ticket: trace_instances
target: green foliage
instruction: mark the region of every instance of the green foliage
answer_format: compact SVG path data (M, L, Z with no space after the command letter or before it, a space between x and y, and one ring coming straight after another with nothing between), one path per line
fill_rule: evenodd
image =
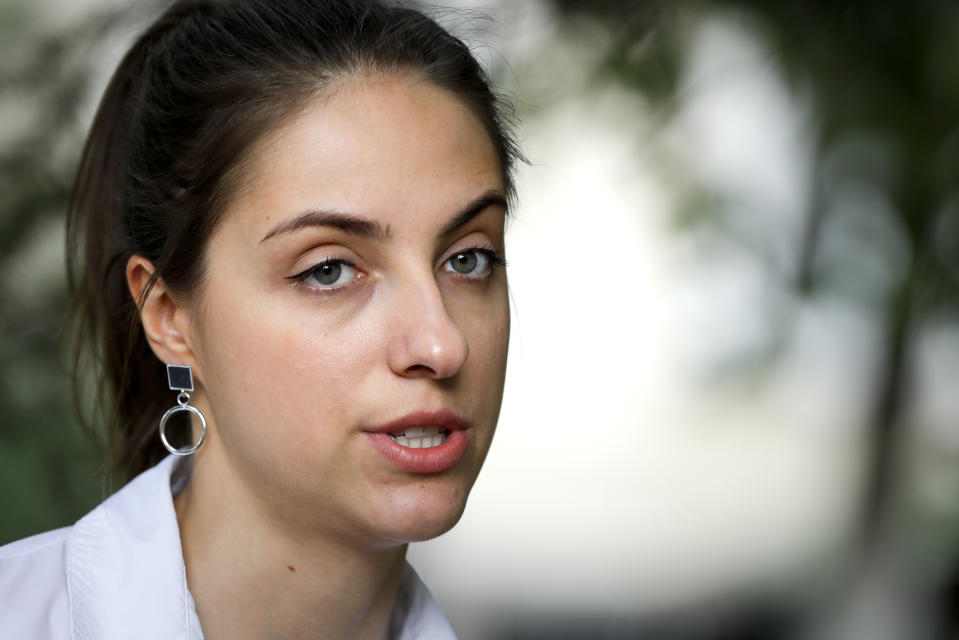
M553 3L567 22L586 22L601 26L603 33L603 54L595 69L597 81L614 80L659 101L670 101L676 92L682 66L685 41L678 35L683 33L683 20L687 14L682 9L681 3L659 2L631 2L620 0L554 0Z
M610 82L632 89L668 111L681 99L681 79L693 26L713 14L733 15L746 25L771 53L771 63L776 65L797 96L807 97L812 108L810 132L816 170L811 188L818 192L808 216L801 264L796 265L798 293L808 294L833 287L829 273L817 272L817 251L827 216L843 213L829 206L839 187L853 180L865 181L888 197L913 259L905 280L908 291L887 291L887 299L908 297L909 314L959 310L959 275L947 253L959 247L959 232L941 220L945 206L956 197L959 176L959 44L959 10L954 3L926 0L919 2L832 2L827 0L770 2L758 0L601 0L551 0L567 25L587 24L600 31L603 54L591 73L596 82ZM691 205L681 207L684 226L693 221L710 222L737 206L710 195L690 193ZM871 152L882 157L861 156L841 164L824 162L854 140L871 139ZM956 238L934 241L946 226Z
M100 461L96 449L76 422L70 382L61 363L69 359L61 351L61 335L68 308L63 252L65 209L89 114L96 48L103 36L118 26L121 14L111 11L57 33L45 33L37 16L27 11L4 10L4 31L12 35L6 42L16 45L0 67L0 106L4 114L0 152L0 265L6 277L0 281L0 468L0 502L5 516L0 519L0 544L48 529L70 524L104 497L99 477Z
M763 278L791 298L776 318L785 340L792 324L786 316L800 308L805 297L827 295L859 309L883 332L874 366L864 365L861 379L876 381L865 402L869 407L861 511L857 515L862 567L872 563L884 547L895 544L893 531L906 529L914 539L936 540L936 561L950 569L925 575L932 590L956 579L956 518L932 521L905 512L902 450L911 426L908 405L918 338L930 326L957 325L959 315L959 4L934 0L873 2L820 0L550 0L567 25L590 24L606 52L590 75L599 82L610 82L638 93L659 107L664 124L684 101L683 75L696 27L718 17L735 20L762 49L769 65L795 101L809 109L805 132L810 153L808 199L801 228L789 238L792 253L757 250L756 229L771 217L750 210L751 203L737 194L680 177L677 230L750 257ZM790 270L776 263L784 253L797 261Z

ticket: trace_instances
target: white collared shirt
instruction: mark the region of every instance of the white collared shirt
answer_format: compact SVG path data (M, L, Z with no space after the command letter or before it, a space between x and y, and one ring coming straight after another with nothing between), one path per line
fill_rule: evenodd
M173 455L143 473L72 526L50 531L0 547L0 640L202 640L203 634L188 586L172 498L183 476L174 472L177 459ZM412 568L406 564L392 615L394 627L390 636L399 640L444 640L456 638L450 624Z

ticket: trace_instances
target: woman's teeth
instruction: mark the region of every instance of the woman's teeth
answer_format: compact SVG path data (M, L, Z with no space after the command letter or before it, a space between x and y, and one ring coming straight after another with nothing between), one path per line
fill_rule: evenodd
M448 432L440 427L422 427L418 428L409 428L402 432L398 432L389 434L394 441L403 446L411 448L428 448L437 446L442 444L447 440Z

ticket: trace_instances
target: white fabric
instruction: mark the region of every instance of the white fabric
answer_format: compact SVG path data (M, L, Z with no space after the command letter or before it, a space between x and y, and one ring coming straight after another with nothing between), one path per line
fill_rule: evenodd
M177 459L171 456L139 476L75 524L0 547L0 639L21 640L202 640L203 635L187 583L172 497L171 482L180 485L183 475L174 472ZM398 640L456 640L450 624L412 568L406 564L393 613L392 637Z

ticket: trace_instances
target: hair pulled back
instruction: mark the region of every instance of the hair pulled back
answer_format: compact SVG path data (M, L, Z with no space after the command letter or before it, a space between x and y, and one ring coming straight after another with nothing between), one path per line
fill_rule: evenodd
M107 449L109 469L130 478L167 455L156 435L156 423L168 404L164 366L153 354L138 323L138 310L127 289L124 266L132 255L141 255L153 262L155 273L173 292L192 293L203 281L205 245L229 201L244 155L258 138L339 79L354 75L411 72L459 97L483 124L499 157L508 198L513 196L512 170L520 156L509 126L512 118L507 103L491 91L487 77L466 46L432 20L415 10L372 0L190 0L174 2L135 42L108 83L85 146L70 203L67 232L68 270L73 301L75 391L79 405L96 388L94 411L85 418L107 430L102 443Z

